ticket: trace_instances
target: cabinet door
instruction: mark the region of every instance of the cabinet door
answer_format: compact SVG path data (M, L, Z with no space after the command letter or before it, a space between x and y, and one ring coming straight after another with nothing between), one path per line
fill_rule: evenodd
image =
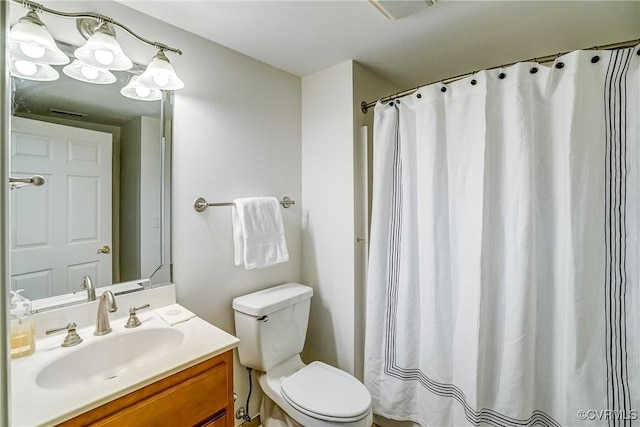
M116 427L153 425L182 426L193 426L221 411L227 406L227 369L226 364L221 364L215 367L118 412L95 423L95 426Z
M199 426L197 427L226 427L228 423L228 419L226 411L213 419L209 421L207 421Z
M233 427L233 419L228 414L233 413L233 354L231 350L207 360L91 410L58 425L58 427L84 427L88 426L131 427L159 426L176 427L196 426Z

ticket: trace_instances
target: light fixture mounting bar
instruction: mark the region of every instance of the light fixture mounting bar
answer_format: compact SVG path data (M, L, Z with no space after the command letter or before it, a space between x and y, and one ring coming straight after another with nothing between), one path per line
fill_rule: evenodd
M149 40L139 35L123 24L107 16L91 12L64 12L49 8L30 0L10 0L20 4L27 8L36 12L42 12L66 18L72 18L76 19L81 18L92 18L105 23L119 27L140 41L144 43L152 46L159 50L173 52L179 55L182 55L182 51L177 48L171 47L165 44Z

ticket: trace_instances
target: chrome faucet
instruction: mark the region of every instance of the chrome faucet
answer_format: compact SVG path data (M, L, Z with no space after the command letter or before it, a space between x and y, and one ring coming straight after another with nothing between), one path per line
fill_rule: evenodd
M105 291L101 296L99 301L96 322L96 327L93 335L101 336L99 335L105 335L111 332L112 328L110 326L108 315L109 312L113 313L117 310L117 306L114 295L111 291Z
M81 282L81 289L86 289L87 291L87 301L94 301L96 300L96 296L95 289L92 283L90 276L86 275L82 277Z

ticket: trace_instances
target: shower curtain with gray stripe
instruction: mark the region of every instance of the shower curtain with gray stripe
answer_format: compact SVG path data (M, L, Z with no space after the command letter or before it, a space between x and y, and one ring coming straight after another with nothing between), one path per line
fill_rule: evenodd
M522 62L504 69L484 71L453 83L429 85L408 96L375 107L374 140L374 186L370 256L368 267L365 384L372 393L374 412L391 419L411 420L423 426L640 426L640 140L640 47L610 51L576 51L558 58L551 67Z

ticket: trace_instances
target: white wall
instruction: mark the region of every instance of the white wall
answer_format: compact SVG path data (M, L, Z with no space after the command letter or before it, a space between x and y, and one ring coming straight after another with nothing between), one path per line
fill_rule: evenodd
M303 202L303 282L314 288L307 341L303 355L306 361L321 360L362 378L363 371L364 293L364 281L365 243L357 243L357 237L367 237L364 227L367 207L359 205L367 200L358 196L366 189L361 168L367 162L365 148L360 139L361 126L372 124L373 114L365 116L360 110L360 101L368 101L386 95L395 88L358 63L348 61L304 77L302 81L302 180Z
M303 282L314 288L307 341L303 355L306 361L317 359L338 367L353 374L355 369L354 350L354 220L353 167L353 120L352 116L353 94L353 60L338 65L304 77L302 81L302 180L303 202Z
M235 332L231 302L234 297L287 281L299 281L301 274L300 206L301 202L300 159L300 79L216 44L170 27L164 27L161 38L183 48L186 60L183 67L176 67L187 87L175 95L173 154L173 171L172 234L174 275L178 301L206 320L231 333ZM249 271L234 265L231 214L230 207L209 208L198 214L193 208L193 201L200 196L211 202L226 202L242 196L290 196L297 204L283 211L290 261L270 268ZM235 358L235 388L239 396L236 406L244 406L248 387L247 373ZM256 415L261 397L255 381L254 393L249 413Z
M141 189L140 194L140 252L139 257L140 261L141 277L150 277L160 264L160 253L161 241L159 208L161 201L161 160L162 154L161 131L161 121L152 117L140 117L141 123L140 149L141 153L140 184Z
M189 58L189 65L178 70L186 83L185 89L176 94L174 119L173 242L174 279L177 284L178 301L205 319L230 332L235 332L231 302L234 297L286 281L299 281L301 253L300 222L301 189L300 176L300 79L202 39L192 37L179 41ZM208 208L205 212L197 213L192 206L196 197L203 197L211 202L227 202L239 197L264 195L290 196L297 204L283 211L290 261L270 268L249 271L234 265L230 207ZM236 389L239 395L237 405L245 405L248 376L236 359ZM255 392L250 410L253 416L258 411L260 394Z
M122 276L127 278L140 277L140 248L141 244L138 223L140 222L141 158L142 151L140 147L141 130L142 122L138 117L122 126L120 157L119 161L120 167L120 175L122 184L119 203L121 220L119 226L122 244L117 252Z
M122 126L121 172L122 184L121 200L122 210L121 232L123 244L119 253L122 276L130 279L151 276L160 264L160 221L159 212L161 189L160 183L162 146L160 137L161 125L158 119L151 117L139 117Z

